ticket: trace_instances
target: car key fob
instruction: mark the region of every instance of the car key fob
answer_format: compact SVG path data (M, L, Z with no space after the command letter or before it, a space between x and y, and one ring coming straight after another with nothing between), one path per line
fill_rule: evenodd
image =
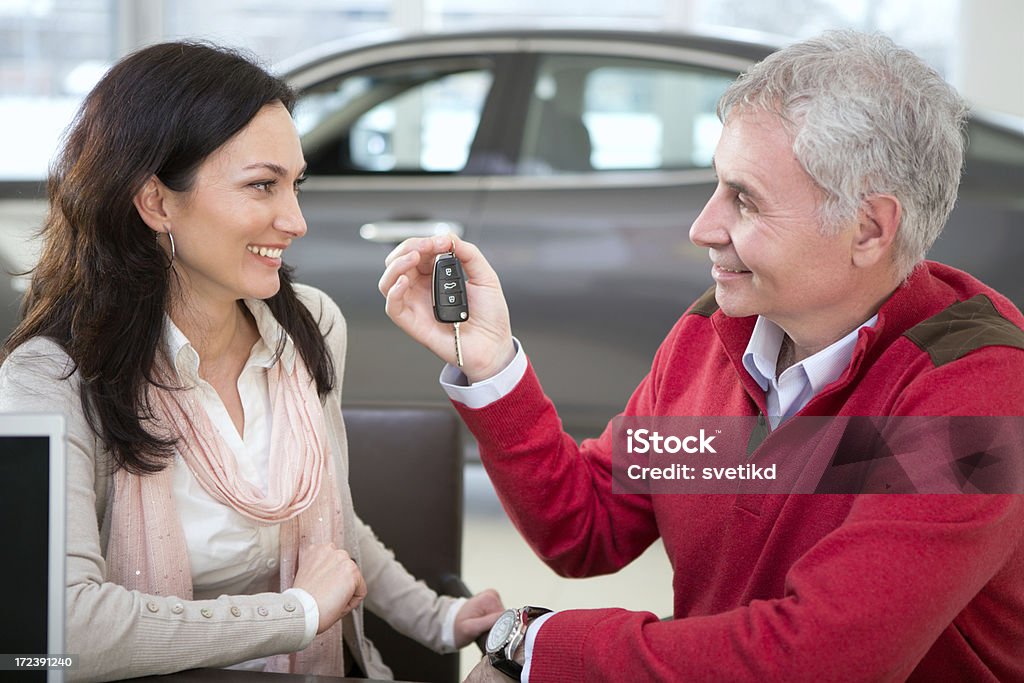
M468 302L466 296L465 278L460 261L452 252L438 255L435 259L433 273L433 305L435 317L439 322L448 323L460 323L466 321L469 317Z
M463 361L460 332L460 323L468 319L469 313L464 274L459 260L451 251L437 256L434 263L433 275L432 300L435 317L440 323L453 323L456 359L458 366L462 367Z

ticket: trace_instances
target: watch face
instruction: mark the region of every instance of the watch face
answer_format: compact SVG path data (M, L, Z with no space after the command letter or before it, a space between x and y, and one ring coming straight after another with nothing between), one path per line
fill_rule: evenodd
M486 649L488 653L494 653L501 649L506 643L516 624L516 614L515 610L505 610L492 627L489 633L486 644Z

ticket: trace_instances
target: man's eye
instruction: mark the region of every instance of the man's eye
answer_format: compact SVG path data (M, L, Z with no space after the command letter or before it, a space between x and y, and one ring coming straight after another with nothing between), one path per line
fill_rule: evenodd
M748 212L755 211L755 207L751 204L746 201L742 195L737 194L734 201L741 212Z

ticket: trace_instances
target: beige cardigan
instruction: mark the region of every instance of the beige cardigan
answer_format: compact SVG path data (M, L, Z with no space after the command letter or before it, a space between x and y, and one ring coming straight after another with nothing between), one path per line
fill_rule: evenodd
M66 652L80 655L79 666L72 674L73 680L89 681L119 679L199 667L219 667L264 656L295 651L304 637L304 612L298 601L278 593L226 596L213 600L190 601L140 594L107 581L104 554L109 533L111 485L109 456L89 427L81 409L78 372L65 379L71 360L52 340L37 338L21 346L0 366L0 412L63 413L67 422L67 619ZM361 569L369 590L364 605L400 632L437 651L442 651L442 624L453 598L440 596L410 575L353 512L348 482L347 440L340 405L346 343L346 323L337 305L319 290L299 285L294 288L324 332L337 369L335 388L326 398L325 417L342 489L346 549ZM365 638L362 605L343 620L344 639L365 673L372 678L392 677L372 643Z

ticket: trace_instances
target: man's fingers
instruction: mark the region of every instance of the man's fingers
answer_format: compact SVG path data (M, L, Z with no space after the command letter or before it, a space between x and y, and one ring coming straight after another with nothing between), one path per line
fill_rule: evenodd
M434 255L451 251L456 239L454 235L441 235L433 237L411 238L404 241L392 250L385 259L386 266L398 259L415 252L422 257L430 257ZM420 258L424 261L432 262L432 258Z
M497 284L497 278L492 269L477 247L471 243L464 241L452 234L426 238L410 238L399 245L385 258L385 270L378 284L379 291L385 296L401 275L406 274L413 282L420 276L427 277L431 275L435 255L451 250L462 262L468 280L473 284L479 286L493 286Z
M498 287L498 277L489 263L476 245L453 236L452 245L455 254L462 263L469 284L485 287Z
M394 259L387 265L379 281L378 286L379 291L386 297L387 293L401 275L409 275L417 273L415 267L419 261L420 257L418 252L409 252Z
M385 313L397 324L405 329L406 325L414 324L416 314L414 309L415 303L408 300L409 286L409 278L405 275L401 275L385 294Z
M417 246L422 240L422 238L408 238L399 244L389 253L385 259L385 266L389 265L395 260L407 254L411 251L415 251Z

